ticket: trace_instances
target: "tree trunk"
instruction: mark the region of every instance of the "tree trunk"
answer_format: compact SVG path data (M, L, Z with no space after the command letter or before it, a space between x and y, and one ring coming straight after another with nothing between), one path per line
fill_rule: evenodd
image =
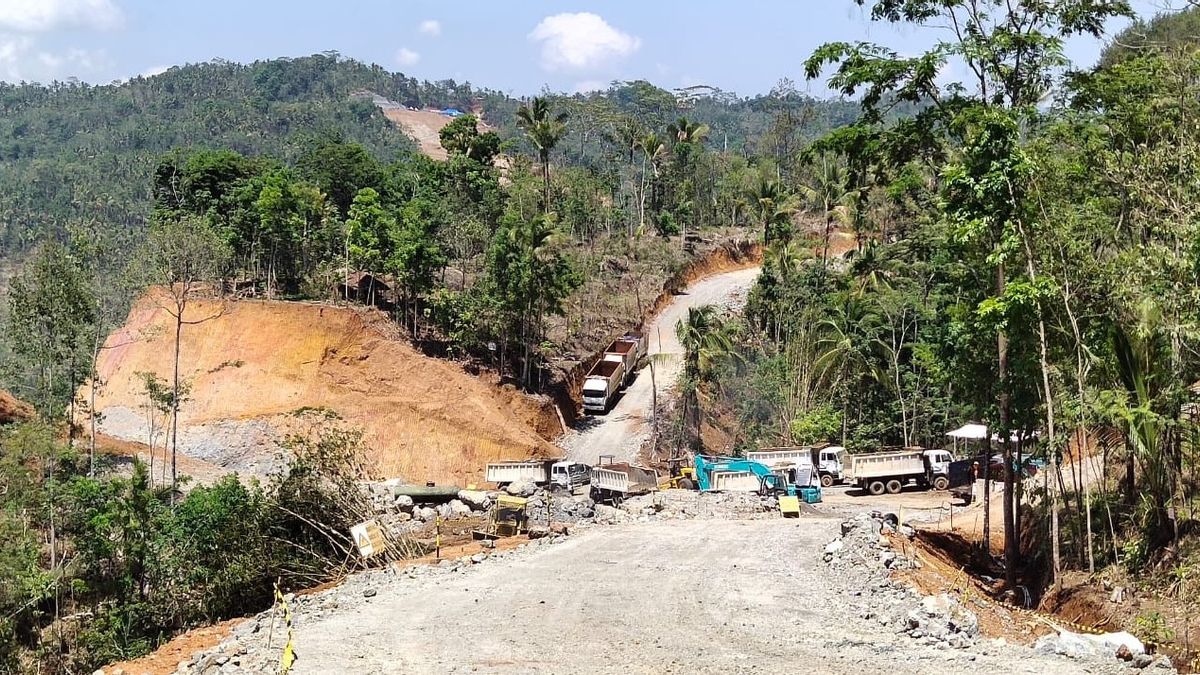
M1016 571L1019 560L1019 545L1018 536L1015 530L1014 503L1014 477L1010 422L1010 399L1008 377L1008 342L1006 330L999 330L997 336L997 369L999 392L998 400L1000 431L1002 436L1004 469L1003 512L1005 544L1005 577L1009 589L1016 587ZM996 297L1002 297L1006 287L1005 265L1001 262L997 267L995 284L996 288Z
M89 394L90 435L89 442L89 477L94 477L96 468L96 449L97 425L96 399L98 372L97 370L98 356L101 344L100 340L101 322L97 319L93 337L92 364L92 373Z
M173 365L173 381L171 411L171 502L173 505L176 500L177 478L177 428L180 397L180 377L179 370L181 345L180 344L185 304L179 304L176 319L175 339Z
M1055 420L1055 401L1049 375L1048 343L1042 302L1038 298L1037 303L1038 318L1039 362L1041 371L1047 430L1046 448L1051 460L1052 469L1061 482L1061 472L1057 442ZM1061 558L1060 543L1059 500L1061 493L1056 485L1048 491L1051 522L1052 571L1055 590L1061 590ZM1034 261L1032 245L1023 225L1017 222L1025 245L1027 269L1031 282L1037 283L1037 270ZM1015 508L1020 508L1019 500Z

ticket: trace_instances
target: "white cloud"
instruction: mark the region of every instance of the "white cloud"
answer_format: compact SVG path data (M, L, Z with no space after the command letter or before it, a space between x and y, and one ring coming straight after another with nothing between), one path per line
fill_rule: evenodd
M402 66L409 66L414 65L419 62L421 57L419 53L403 46L396 52L395 57L396 62Z
M122 12L112 0L0 0L0 28L24 32L42 32L62 27L78 27L103 30L115 28L121 25L123 18Z
M146 70L139 74L139 76L147 78L162 74L168 71L171 66L165 65L157 65L147 68Z
M429 19L421 22L418 27L420 33L431 36L436 37L441 35L442 28L441 23L437 20Z
M0 80L11 82L18 82L24 79L22 63L26 54L33 44L32 39L24 36L10 36L0 35Z
M46 82L74 77L84 79L112 66L112 60L106 50L88 50L75 47L55 52L41 50L36 39L27 35L0 34L0 81L15 82L25 81Z
M585 70L595 68L617 59L628 56L639 49L641 42L639 38L616 29L599 16L588 12L575 13L563 13L546 17L539 23L529 35L529 39L542 45L541 59L543 68L550 71L561 70Z

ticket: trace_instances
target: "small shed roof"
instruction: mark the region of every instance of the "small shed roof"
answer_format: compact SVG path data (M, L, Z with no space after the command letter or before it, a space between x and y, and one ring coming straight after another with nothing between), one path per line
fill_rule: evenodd
M986 425L970 423L946 434L948 436L953 438L973 440L983 440L988 438L987 428Z
M946 435L953 438L963 440L984 440L989 438L986 425L970 423L946 434ZM1015 430L1009 433L1011 442L1020 442L1023 433ZM992 434L989 439L998 443L1002 440L998 434ZM1036 430L1026 438L1038 438Z

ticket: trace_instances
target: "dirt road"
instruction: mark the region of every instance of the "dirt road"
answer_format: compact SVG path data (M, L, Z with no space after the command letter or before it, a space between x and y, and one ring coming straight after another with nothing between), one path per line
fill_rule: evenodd
M652 410L653 393L651 369L645 366L607 415L584 417L574 430L560 439L559 443L567 452L570 459L591 464L597 463L600 455L614 455L617 461L636 461L638 452L649 435L648 421ZM755 267L708 277L690 286L652 320L647 327L650 355L662 354L655 359L654 379L660 398L675 387L682 365L682 350L675 332L675 324L686 316L689 308L710 304L728 308L744 305L746 295L759 273L759 268Z
M1082 666L1013 646L965 650L924 645L861 617L850 587L819 560L823 544L836 535L837 520L810 518L799 520L655 522L596 528L553 545L517 552L509 558L465 566L461 571L414 577L380 574L314 597L296 614L294 644L299 655L294 674L333 673L561 672L566 673L767 672L803 671L837 673L1087 672ZM266 629L247 637L250 647L266 640Z

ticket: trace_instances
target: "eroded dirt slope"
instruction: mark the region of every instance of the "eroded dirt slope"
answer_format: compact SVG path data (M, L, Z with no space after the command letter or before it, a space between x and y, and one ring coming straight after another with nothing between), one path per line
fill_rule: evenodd
M557 453L544 439L560 431L553 408L465 372L454 363L423 356L403 341L383 315L362 309L303 303L202 300L190 307L186 319L202 322L184 327L181 371L191 390L181 414L180 449L191 456L235 470L264 473L272 467L279 437L303 424L294 413L312 408L334 411L348 424L362 429L375 455L371 458L380 476L462 483L477 480L486 461ZM118 438L145 442L148 428L141 373L155 373L168 381L172 372L173 320L152 296L136 304L123 328L110 337L97 367L104 385L96 406L103 415L102 431Z

